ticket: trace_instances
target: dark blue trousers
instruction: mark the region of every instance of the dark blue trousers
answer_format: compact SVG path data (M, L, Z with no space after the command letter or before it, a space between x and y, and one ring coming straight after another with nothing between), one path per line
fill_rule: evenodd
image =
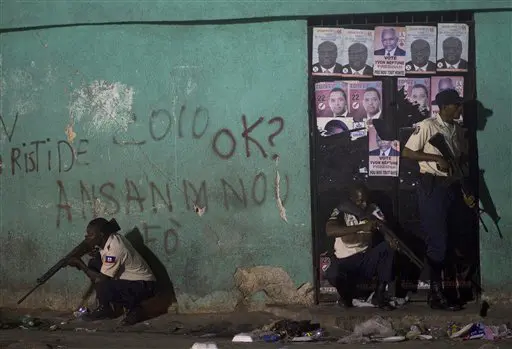
M141 302L154 296L156 283L153 281L139 281L123 280L110 279L100 282L95 285L96 295L99 305L108 307L111 304L117 304L123 306L128 310L132 310L139 306ZM93 270L100 272L102 263L100 254L98 253L88 262L88 267Z
M464 204L462 197L460 183L457 182L449 184L446 182L446 178L423 174L421 177L420 184L418 191L419 211L421 228L425 236L426 250L426 255L431 269L430 276L432 281L440 281L441 275L441 271L444 266L447 255L447 251L452 242L451 240L455 237L452 230L460 219L457 208Z
M326 280L337 289L339 294L343 295L345 289L348 285L355 286L358 282L371 281L376 274L379 282L384 282L389 283L393 281L393 264L395 251L391 248L387 242L384 241L375 246L367 249L367 250L348 257L339 259L335 257L331 258L331 264L326 273Z

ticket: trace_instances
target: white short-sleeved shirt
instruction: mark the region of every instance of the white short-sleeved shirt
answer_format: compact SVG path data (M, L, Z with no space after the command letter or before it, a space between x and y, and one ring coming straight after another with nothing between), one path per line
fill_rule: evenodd
M426 119L418 123L415 130L406 143L405 147L413 151L421 151L428 154L443 155L427 141L437 133L441 133L444 137L454 156L457 158L463 153L467 154L467 143L465 137L465 130L459 125L457 123L451 124L444 122L438 114L436 117ZM420 173L425 173L432 174L436 176L446 176L448 174L437 169L437 163L435 162L419 161Z
M123 235L116 233L112 233L108 239L103 249L100 249L100 253L102 261L101 273L107 276L115 279L135 281L155 281L156 279L152 271L147 263L134 248L128 240Z
M363 234L363 238L361 242L351 244L343 242L342 237L337 237L334 244L335 256L340 259L349 257L357 253L365 251L370 245L372 240L372 234L371 234L362 230L357 233L359 234ZM343 224L343 223L347 226L352 226L361 225L365 223L365 221L359 221L357 217L351 214L343 212L340 212L338 208L335 208L330 216L329 220L338 220L339 215L343 215L343 220L339 223ZM374 212L371 213L379 219L384 221L384 217L381 210L375 206Z

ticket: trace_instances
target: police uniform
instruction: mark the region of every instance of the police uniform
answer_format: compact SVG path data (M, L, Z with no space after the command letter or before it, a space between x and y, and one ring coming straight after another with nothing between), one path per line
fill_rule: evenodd
M425 235L425 241L427 249L426 253L431 269L430 282L440 282L442 266L445 261L449 236L447 223L450 209L455 205L460 204L462 198L459 178L448 177L448 173L439 170L436 162L419 161L421 177L418 191L419 211L421 228ZM424 120L417 124L415 130L404 146L413 151L419 151L428 154L442 155L439 151L427 141L438 132L443 136L455 159L459 159L462 154L467 154L467 144L464 137L465 131L458 123L448 124L439 116Z
M388 283L392 281L393 277L393 264L394 252L386 241L382 242L371 248L372 236L372 232L367 232L362 230L357 233L363 236L360 242L351 244L344 242L341 237L336 237L334 246L336 258L332 258L330 267L326 270L326 279L335 287L342 298L352 300L352 289L347 289L356 285L358 281L369 281L377 274L378 281L382 283ZM354 215L348 213L342 212L336 207L330 216L329 221L337 221L339 225L354 226L365 224ZM373 215L380 220L384 220L384 216L379 208L374 205Z
M134 309L137 306L144 300L150 298L154 295L156 278L148 264L125 237L117 233L112 233L107 240L103 249L99 248L99 253L89 263L89 268L100 272L110 279L99 283L96 290L97 294L97 298L100 305L107 306L112 303L119 304L130 310Z

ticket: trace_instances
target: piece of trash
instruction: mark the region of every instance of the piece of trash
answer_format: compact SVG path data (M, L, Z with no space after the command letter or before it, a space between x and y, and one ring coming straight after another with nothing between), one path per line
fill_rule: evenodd
M208 334L204 334L199 337L201 338L212 338L216 336L216 334L214 333L206 333Z
M52 331L54 331L58 329L58 326L57 325L53 325L48 328Z
M302 336L300 337L294 337L290 340L293 342L307 342L315 340L311 337L307 336Z
M201 217L203 215L204 215L206 207L204 207L202 208L194 204L193 208L197 215Z
M392 337L388 337L380 339L378 340L381 342L401 342L406 340L406 337L404 336L390 336Z
M433 338L433 336L431 335L426 335L422 334L418 336L418 339L423 340L432 340Z
M314 331L312 331L306 332L301 335L304 337L310 337L313 339L318 339L324 336L324 330L321 328L318 329Z
M144 325L149 326L150 324L150 322L144 322Z
M218 349L217 345L215 343L211 342L201 343L197 342L192 345L191 349Z
M484 337L485 335L485 327L484 325L480 323L473 324L470 329L468 335L463 338L469 340L474 339L480 339Z
M448 330L448 334L451 339L458 338L467 333L473 327L473 323L470 323L459 329L458 326L454 325L451 325L450 329Z
M89 313L89 309L86 307L80 307L80 308L73 312L74 317L76 318L80 318L84 315Z
M281 338L281 336L277 334L272 334L268 335L264 335L260 338L264 341L268 343L276 342L280 340Z
M355 326L353 333L359 335L363 336L378 337L390 337L395 335L395 332L390 321L386 320L380 316L376 316L362 323Z
M85 332L89 333L96 332L97 330L97 329L81 328L75 328L75 332Z
M21 318L21 323L23 328L26 329L38 326L42 323L40 319L36 318L33 318L33 317L29 315L26 315Z
M64 325L65 325L69 322L66 321L63 321L59 324Z
M247 333L239 333L233 337L232 342L241 342L245 343L252 342L254 341L251 335Z

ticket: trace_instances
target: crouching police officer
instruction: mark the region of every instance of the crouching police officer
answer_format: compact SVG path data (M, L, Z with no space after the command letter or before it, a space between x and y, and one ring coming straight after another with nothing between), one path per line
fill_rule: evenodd
M99 252L91 259L87 265L79 258L72 258L68 264L75 267L84 272L94 283L98 305L96 309L82 318L86 320L97 320L115 317L114 307L123 306L127 312L122 325L132 325L144 319L141 302L154 296L156 280L152 271L147 263L124 236L118 233L120 227L114 219L108 221L103 218L97 218L88 223L85 241L93 248L98 248Z
M467 146L463 128L454 121L460 117L462 110L462 100L457 91L452 89L439 92L435 99L439 109L439 115L435 117L424 120L417 124L415 130L408 140L403 151L403 157L418 161L421 175L418 191L419 209L421 229L425 235L426 251L427 259L430 271L430 279L429 306L434 309L459 310L461 306L457 300L447 298L446 290L442 289L441 275L446 262L449 238L453 236L453 232L449 232L449 220L457 219L449 214L455 205L463 204L460 178L456 178L452 173L449 163L442 156L438 150L428 142L435 134L439 133L443 136L455 159L461 159L467 156Z

